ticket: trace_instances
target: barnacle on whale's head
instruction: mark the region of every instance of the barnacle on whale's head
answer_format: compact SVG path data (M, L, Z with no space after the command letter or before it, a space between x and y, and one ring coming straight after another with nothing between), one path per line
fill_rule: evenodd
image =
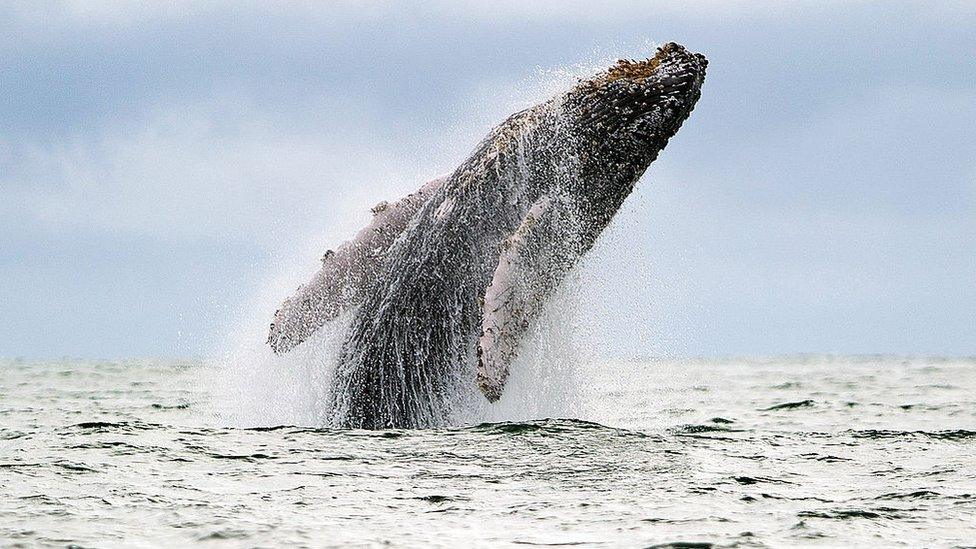
M598 140L602 137L608 141L621 140L644 143L655 152L664 146L669 138L674 135L691 112L699 98L708 62L702 54L691 52L679 44L669 43L659 47L654 57L641 61L621 60L607 70L578 84L566 97L567 106L576 113L580 125Z

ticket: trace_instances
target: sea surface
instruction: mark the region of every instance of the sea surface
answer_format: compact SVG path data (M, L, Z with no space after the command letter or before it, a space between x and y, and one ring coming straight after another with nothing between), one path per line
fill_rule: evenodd
M802 356L783 358L711 360L657 360L588 364L580 377L586 382L567 416L522 418L437 430L341 431L252 420L253 426L214 404L214 382L207 363L190 361L0 361L0 540L3 546L174 547L189 545L240 547L323 546L562 546L596 547L973 546L976 542L976 359Z

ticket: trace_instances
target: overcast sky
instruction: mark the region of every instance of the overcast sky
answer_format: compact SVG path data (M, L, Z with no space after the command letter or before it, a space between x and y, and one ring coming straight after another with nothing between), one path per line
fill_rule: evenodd
M646 57L661 42L678 41L710 58L708 77L695 113L646 175L583 270L585 319L609 354L621 355L731 355L811 352L975 355L976 343L976 8L969 2L706 2L669 7L656 2L512 2L323 3L3 3L0 19L0 356L50 357L195 356L211 353L243 318L265 324L279 301L315 269L318 255L356 231L374 203L412 191L428 178L450 171L497 121L621 57Z

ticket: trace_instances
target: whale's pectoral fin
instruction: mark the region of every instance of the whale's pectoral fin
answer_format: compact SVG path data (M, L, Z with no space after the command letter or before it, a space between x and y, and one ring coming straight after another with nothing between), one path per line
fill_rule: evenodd
M321 268L308 283L300 287L294 295L286 300L276 312L270 328L268 342L275 353L283 353L303 342L326 323L361 303L365 289L372 284L393 243L405 229L418 210L444 182L446 178L439 178L427 183L417 191L393 203L381 202L372 208L373 217L370 223L355 236L334 251L330 250L323 255Z
M481 336L478 343L478 359L477 384L489 401L494 402L499 399L508 377L511 364L518 355L520 344L530 324L539 314L549 297L572 267L579 255L573 242L574 228L567 204L551 198L542 198L533 205L519 227L503 244L498 264L484 296Z

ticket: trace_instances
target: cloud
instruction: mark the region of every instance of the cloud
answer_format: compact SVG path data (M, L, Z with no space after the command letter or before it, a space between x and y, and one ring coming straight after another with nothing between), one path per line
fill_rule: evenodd
M174 21L231 15L247 17L290 17L314 19L317 24L340 24L351 21L365 22L409 18L434 20L447 18L496 23L500 21L543 22L604 23L651 16L659 18L674 17L726 20L730 18L791 19L870 8L870 3L835 0L794 2L787 6L775 0L703 0L691 3L678 3L665 0L610 0L594 4L586 0L544 0L532 2L501 0L494 2L431 0L392 3L376 0L334 0L329 2L299 1L294 0L270 4L256 0L213 0L205 1L171 0L163 2L88 0L60 0L38 1L16 0L6 4L7 17L22 25L51 24L58 26L96 26L121 28L148 23L161 24ZM972 16L976 11L971 2L959 0L934 3L919 12L920 16Z
M440 18L459 18L478 21L570 21L575 22L612 21L644 14L654 14L661 17L687 15L702 17L723 18L738 14L781 14L787 12L775 9L782 5L772 0L748 1L726 0L708 0L687 4L664 1L616 0L601 2L598 8L585 0L546 0L534 2L503 0L489 3L473 1L459 2L444 0L393 3L378 1L333 0L329 2L287 1L272 5L254 0L235 1L217 0L204 1L172 0L165 2L153 2L89 0L15 1L7 4L8 17L21 25L52 24L56 26L92 26L122 28L148 23L161 24L175 20L184 20L225 14L276 16L314 17L321 23L327 23L329 19L366 21L399 18L413 14L419 17ZM830 9L830 2L808 2L795 7L790 13L795 14L797 10L823 12ZM965 3L960 2L957 9L964 10Z
M403 185L419 185L420 162L405 161L396 153L407 148L383 142L379 130L371 129L350 108L321 105L322 109L344 113L319 132L294 131L285 120L271 116L238 97L223 98L192 105L171 105L153 109L143 120L103 129L94 135L78 134L53 143L27 143L7 148L7 158L14 157L0 184L20 199L18 207L7 201L7 212L52 233L88 230L168 238L239 240L255 242L270 250L284 238L293 238L309 230L309 224L335 224L338 212L374 197L402 191Z

